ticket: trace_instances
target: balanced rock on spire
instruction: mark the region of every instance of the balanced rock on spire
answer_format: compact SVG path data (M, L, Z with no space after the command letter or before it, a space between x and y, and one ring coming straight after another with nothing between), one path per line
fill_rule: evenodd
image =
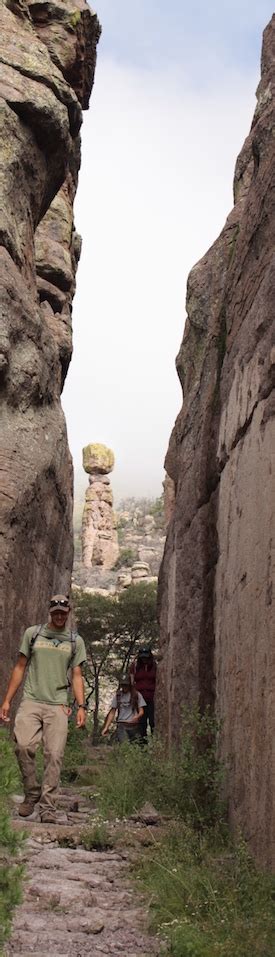
M113 507L113 495L107 475L112 471L115 462L113 451L101 444L95 443L87 445L83 450L83 468L89 475L89 486L86 492L82 523L82 559L84 567L89 569L93 566L101 566L105 571L113 568L119 556L119 548L115 517Z

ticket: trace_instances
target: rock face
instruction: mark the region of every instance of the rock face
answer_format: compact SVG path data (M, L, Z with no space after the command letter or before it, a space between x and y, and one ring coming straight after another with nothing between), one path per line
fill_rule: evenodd
M46 614L49 593L53 590L65 591L69 588L72 560L72 467L60 397L71 354L71 306L75 285L75 273L80 250L80 241L74 230L72 210L80 159L81 106L87 107L94 74L96 44L100 34L99 22L84 0L58 0L50 3L39 0L0 0L0 67L0 178L1 182L0 241L1 290L0 373L2 424L0 496L0 554L1 576L0 654L1 658L0 696L16 654L19 637L26 625L41 620Z
M274 748L275 714L274 594L275 452L275 351L274 347L275 245L275 67L275 15L263 34L262 77L257 93L257 104L251 130L236 163L234 186L235 205L218 240L189 275L187 293L187 322L176 365L183 389L183 406L175 425L166 459L166 469L175 486L175 505L170 522L160 580L161 656L159 694L159 721L170 740L176 737L182 706L199 701L201 706L212 705L223 722L220 738L220 752L227 768L226 783L232 827L242 829L258 861L275 868ZM168 716L163 703L168 699Z
M103 570L108 570L113 568L119 556L119 550L115 516L113 508L113 495L107 475L114 467L114 456L112 451L103 445L99 444L91 444L83 449L83 468L89 475L89 487L86 493L82 524L82 559L84 567L89 569L93 566L101 566Z

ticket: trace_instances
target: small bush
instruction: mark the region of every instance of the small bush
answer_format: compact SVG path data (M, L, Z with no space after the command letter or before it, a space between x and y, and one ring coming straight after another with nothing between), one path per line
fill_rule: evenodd
M0 729L0 764L1 768L0 791L0 953L9 934L12 916L12 908L21 901L21 887L23 868L10 862L10 858L15 855L22 842L23 835L12 830L8 810L9 797L11 793L19 788L20 784L19 772L10 737L5 729Z
M61 779L62 783L67 783L75 780L78 775L78 768L86 764L87 760L87 753L86 746L88 735L88 731L87 727L80 729L76 727L75 720L75 716L73 716L68 725L68 736L62 766Z
M91 850L104 851L114 847L114 839L110 835L104 822L99 822L81 835L81 844L89 851Z
M151 902L152 928L159 931L167 940L167 956L180 957L252 957L274 957L274 878L258 873L243 843L234 848L224 842L213 844L213 834L206 833L202 835L178 826L173 827L168 837L143 857L142 863L138 865L138 879Z
M113 811L116 816L123 817L130 814L148 800L153 802L157 809L174 817L181 817L198 827L213 825L223 812L219 795L221 779L221 770L216 758L215 747L216 723L207 713L202 717L195 711L190 715L186 716L184 722L184 732L179 750L167 756L161 742L155 739L148 749L143 748L138 744L117 746L111 753L108 761L100 774L100 799L103 816Z
M123 567L130 567L137 561L138 555L137 551L135 551L130 547L126 547L121 549L120 554L114 566L114 570L118 570Z
M21 790L21 778L10 737L6 729L2 728L0 731L0 763L1 767L0 786L0 805L6 804L8 798L11 793Z

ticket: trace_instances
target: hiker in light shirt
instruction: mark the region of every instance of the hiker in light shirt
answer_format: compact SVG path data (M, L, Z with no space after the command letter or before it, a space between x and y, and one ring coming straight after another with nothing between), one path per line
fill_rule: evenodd
M119 683L118 689L113 698L111 703L111 707L105 720L102 735L105 736L108 732L111 725L117 714L117 730L116 737L118 742L121 743L128 740L132 742L140 738L140 722L144 712L145 702L142 696L136 689L129 675L123 675Z
M71 670L73 692L77 703L76 725L80 728L86 724L86 707L84 699L83 680L81 667L86 659L86 652L83 640L80 636L73 633L66 625L70 611L70 603L68 597L63 595L54 595L50 602L48 623L29 627L24 634L20 645L18 659L11 676L6 695L0 710L0 717L5 723L10 721L10 703L25 678L23 697L16 716L14 731L16 745L15 749L23 780L25 798L19 808L19 816L26 818L32 815L38 803L42 822L54 823L56 819L56 804L63 756L67 737L69 709L68 704L68 669ZM37 782L35 763L35 751L42 741L44 756L44 769L42 785Z

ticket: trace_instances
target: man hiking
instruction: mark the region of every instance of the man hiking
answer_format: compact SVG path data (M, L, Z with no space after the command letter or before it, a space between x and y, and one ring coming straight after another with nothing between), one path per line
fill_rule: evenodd
M73 694L77 704L76 725L80 728L85 725L86 713L81 665L86 661L85 645L81 636L72 633L68 626L70 603L68 597L63 595L54 595L50 602L48 623L27 628L21 641L18 659L11 676L6 695L0 710L0 718L5 722L9 722L10 703L26 675L23 697L16 716L14 731L16 745L15 749L23 780L25 798L19 807L19 816L28 818L33 812L39 801L41 821L47 823L54 823L56 819L56 804L63 756L67 737L69 708L68 707L68 669L71 669ZM41 740L44 754L44 771L42 785L37 782L35 764L35 752Z

